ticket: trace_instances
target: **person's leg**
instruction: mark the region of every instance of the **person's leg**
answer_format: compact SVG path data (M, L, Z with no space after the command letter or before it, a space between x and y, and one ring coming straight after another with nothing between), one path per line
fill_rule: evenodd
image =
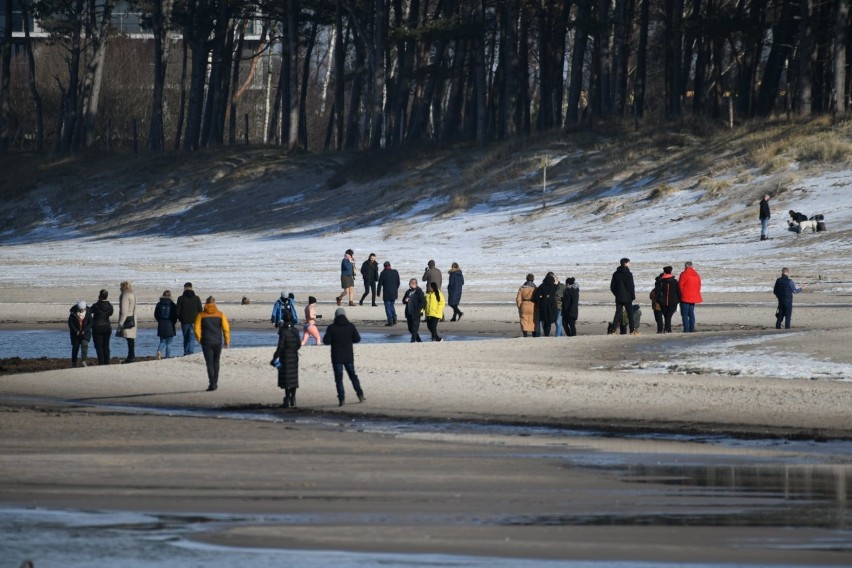
M102 334L93 333L93 340L94 346L96 353L96 357L99 365L103 365L103 361L102 346L103 342L102 338Z
M343 377L343 364L339 363L332 363L333 370L336 389L338 399L341 406L344 401L345 397L345 393L342 381Z
M354 300L355 294L355 290L354 286L352 286L348 288L347 289L349 301L349 306L354 306L356 305Z
M611 334L617 333L616 329L617 330L621 330L621 334L626 333L625 327L623 323L623 304L616 302L616 307L614 317L612 323L612 330Z
M371 295L371 304L373 307L377 306L376 301L376 292L377 286L376 282L372 282L370 285Z
M191 324L181 324L183 339L184 355L188 355L193 354L194 350L194 326Z
M222 344L213 347L213 359L214 381L213 385L218 385L218 381L220 366L220 359L222 351Z
M386 300L383 302L386 315L387 323L388 327L389 326L393 325L394 318L393 311L393 302Z
M768 237L768 231L767 233L769 219L765 218L764 218L760 220L761 222L761 240L766 240Z
M563 334L563 322L561 316L557 315L557 317L555 323L555 334L554 332L555 337L561 337Z
M166 338L160 336L157 351L157 358L161 358L167 356L165 355L166 345Z
M427 327L430 332L432 341L435 341L437 338L437 318L431 317L426 317Z
M781 329L781 324L784 318L785 312L785 308L783 304L779 303L776 310L776 322L775 329Z
M346 370L347 374L358 397L360 402L364 400L364 394L362 389L360 383L359 379L355 371L354 363L344 363L343 366Z
M81 342L81 363L83 367L87 367L88 349L89 341L82 337Z
M415 336L415 330L413 324L413 318L410 316L406 316L406 325L411 337L410 342L413 343L416 341Z
M71 340L71 358L72 366L75 367L77 366L78 355L78 351L80 347L80 339L72 332L70 336Z
M791 326L792 312L793 308L792 303L788 305L787 304L785 311L785 328L790 330Z
M364 280L364 292L359 301L359 305L363 305L364 300L370 292L370 286L367 280Z
M390 303L390 310L392 319L392 323L395 325L398 321L397 315L395 307L395 304L392 300Z
M202 344L201 347L202 351L205 361L208 378L209 387L212 388L214 385L213 381L214 379L213 356L213 351L212 347Z
M571 337L575 337L577 335L576 328L576 319L569 319L568 322L568 327L569 333L567 334Z
M167 339L166 337L165 354L166 359L171 357L171 344L173 341L174 337L168 337Z
M551 327L551 323L547 322L546 323L542 323L543 336L548 337L550 336Z
M451 320L449 321L453 322L457 321L457 315L458 309L457 311L457 306L453 305L449 305L449 307L453 310L453 314Z
M135 338L126 338L128 353L127 357L125 361L127 362L131 362L135 360Z

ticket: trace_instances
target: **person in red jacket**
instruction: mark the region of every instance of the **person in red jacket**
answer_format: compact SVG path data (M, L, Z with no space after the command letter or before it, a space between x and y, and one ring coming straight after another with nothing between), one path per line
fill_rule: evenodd
M681 301L680 307L681 311L684 332L695 332L695 305L703 301L701 294L701 277L693 267L692 261L686 261L684 270L678 278L679 282Z

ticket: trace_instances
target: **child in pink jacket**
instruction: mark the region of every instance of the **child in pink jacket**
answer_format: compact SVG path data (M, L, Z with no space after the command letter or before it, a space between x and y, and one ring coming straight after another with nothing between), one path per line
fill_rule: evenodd
M302 346L307 345L309 338L313 337L317 345L321 344L321 338L315 322L317 318L315 311L316 298L312 296L309 296L309 302L305 309L305 328L301 344Z

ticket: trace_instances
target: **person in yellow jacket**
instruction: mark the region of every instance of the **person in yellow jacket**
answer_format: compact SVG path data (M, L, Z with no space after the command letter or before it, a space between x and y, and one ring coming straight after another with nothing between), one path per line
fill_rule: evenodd
M426 302L425 313L427 322L427 326L431 334L432 341L442 341L443 339L438 335L437 330L438 322L443 319L443 314L446 299L442 296L437 284L435 281L429 283L429 288L426 294Z
M218 385L219 363L223 345L228 349L230 342L230 332L229 323L226 317L217 307L214 299L211 295L206 301L204 308L197 316L194 325L194 330L197 341L201 345L207 368L209 383L207 391L215 391Z

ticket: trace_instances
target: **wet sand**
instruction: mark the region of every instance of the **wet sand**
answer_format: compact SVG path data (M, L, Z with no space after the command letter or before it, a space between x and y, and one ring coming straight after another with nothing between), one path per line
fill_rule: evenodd
M327 348L310 346L301 350L299 410L280 410L274 371L268 364L274 346L231 350L224 353L219 391L208 393L202 355L126 365L72 369L0 377L0 502L26 506L184 512L223 512L296 515L293 524L244 526L198 537L212 543L278 547L469 554L528 558L832 564L849 564L848 544L820 548L825 539L849 540L843 526L809 522L790 532L789 521L742 526L702 522L642 522L650 515L711 509L719 502L689 486L679 487L654 479L628 486L618 472L572 465L573 457L587 452L634 453L636 462L698 460L706 464L755 463L778 457L775 452L670 442L625 443L622 438L544 439L534 436L396 434L358 432L358 422L373 416L397 419L592 428L615 432L656 432L849 439L852 383L742 375L672 374L654 366L719 342L738 341L737 356L751 349L771 359L782 353L845 365L852 363L848 348L852 333L834 305L799 295L792 331L772 330L771 304L740 295L697 309L699 334L651 334L652 314L643 315L643 335L608 337L601 332L613 309L607 302L582 306L579 338L520 339L512 306L485 301L464 307L463 322L441 324L442 332L496 337L485 341L357 346L355 356L368 401L337 407ZM62 327L64 304L0 302L2 328ZM278 413L280 422L132 414L120 405ZM229 304L226 297L221 306L235 326L265 326L269 306ZM384 330L382 307L347 310L361 329ZM767 503L743 493L724 501L734 511L762 509ZM823 467L838 468L837 484L848 482L848 466L828 458ZM833 505L845 511L845 501L836 495ZM142 332L153 331L143 319Z

